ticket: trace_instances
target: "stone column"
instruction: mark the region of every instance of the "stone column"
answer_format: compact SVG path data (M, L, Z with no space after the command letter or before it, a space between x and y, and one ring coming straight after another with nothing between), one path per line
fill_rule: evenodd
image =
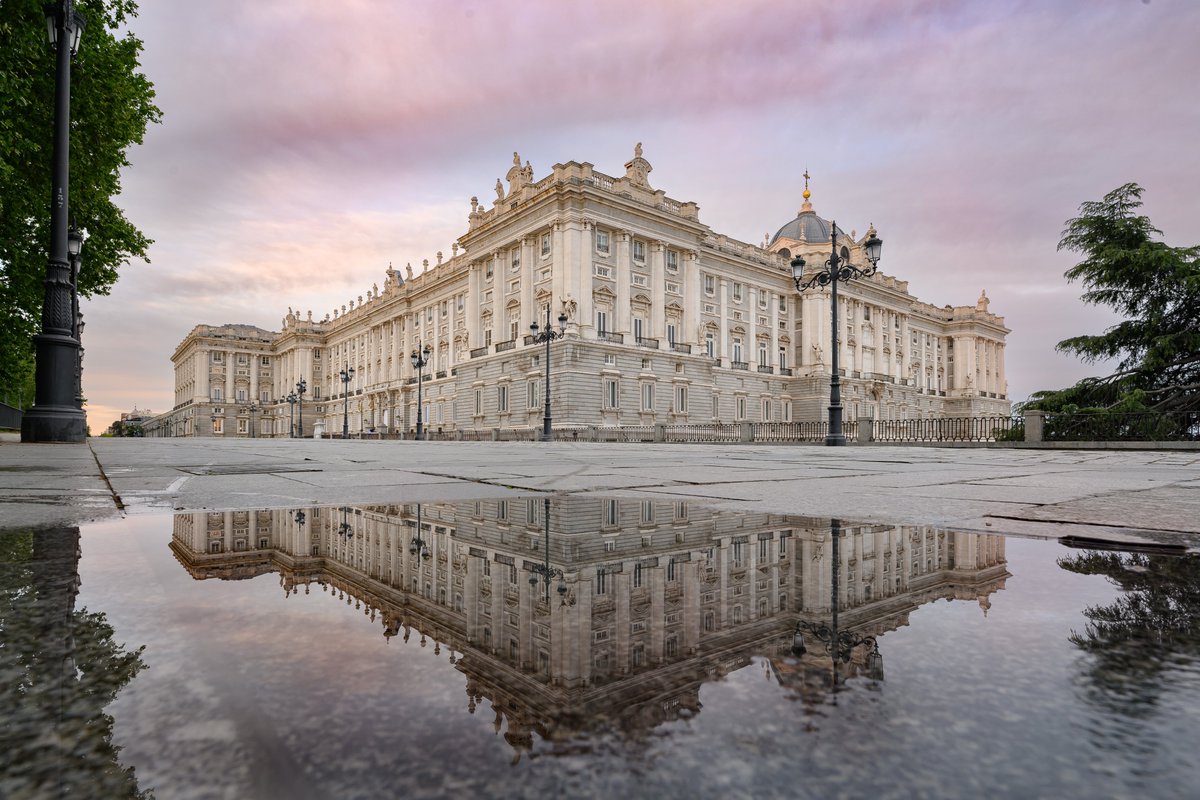
M468 275L466 305L466 316L468 343L469 348L482 347L482 334L480 322L480 304L482 296L481 284L482 268L481 264L473 261L468 268ZM412 325L407 326L411 329Z
M718 279L718 302L719 333L718 350L716 354L718 366L729 366L731 359L730 348L729 319L729 293L730 289L726 278L722 277Z
M539 317L539 310L535 306L534 283L534 270L535 250L533 244L533 237L526 236L521 239L520 246L520 320L519 335L522 341L524 336L529 332L531 323Z
M864 368L863 363L863 342L864 316L866 312L866 304L861 301L853 301L853 306L856 310L854 321L855 339L855 343L853 359L853 369L859 372L861 377ZM851 306L852 301L847 298L847 306ZM876 341L876 353L880 342Z
M200 349L197 353L198 364L196 366L197 389L196 393L199 398L203 398L201 402L208 403L210 396L211 352L206 349Z
M758 358L758 315L759 311L758 300L761 289L753 286L748 283L746 289L746 302L748 310L747 329L747 353L743 356L743 360L757 368Z
M631 274L631 234L627 231L622 231L617 234L616 293L615 324L616 332L628 337L632 334L631 323L630 290Z
M769 313L768 317L770 328L768 363L774 365L777 370L782 366L779 362L778 356L779 348L779 296L767 291Z
M555 223L554 287L567 280L567 276L575 276L577 308L575 318L570 321L576 324L579 335L591 337L595 322L593 287L592 248L591 236L586 223Z
M225 366L225 393L224 402L231 403L235 401L236 396L235 392L236 370L236 353L226 349L224 358Z
M662 340L666 339L665 300L665 245L660 240L650 243L650 272L651 290L650 294L652 303L649 323L651 337Z
M685 299L681 322L682 328L679 341L699 347L703 340L699 326L701 304L702 280L700 269L699 252L689 251L683 254L680 279L682 284L683 295Z

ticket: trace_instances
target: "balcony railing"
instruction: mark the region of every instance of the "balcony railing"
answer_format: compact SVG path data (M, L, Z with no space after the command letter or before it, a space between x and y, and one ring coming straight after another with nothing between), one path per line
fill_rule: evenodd
M774 374L774 369L771 365L759 364L757 367L757 372L764 374Z
M488 346L471 349L469 355L471 359L484 356L488 354L489 350Z
M748 362L738 361L731 361L731 368L737 370L749 371L749 366Z
M603 341L620 344L623 343L623 334L605 331L597 331L597 339Z
M676 342L672 342L670 346L671 350L681 353L688 354L692 353L692 346L689 344Z
M635 340L638 346L654 349L658 349L659 345L659 339L654 338L638 336Z
M785 376L793 376L793 372L792 368L780 367L779 370L780 375Z
M514 349L516 343L515 340L510 340L506 341L495 343L495 352L498 353Z

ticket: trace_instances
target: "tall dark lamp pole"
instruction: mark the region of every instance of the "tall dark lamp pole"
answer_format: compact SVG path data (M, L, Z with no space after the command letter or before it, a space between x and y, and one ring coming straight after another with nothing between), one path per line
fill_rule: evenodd
M418 386L418 397L416 421L416 440L420 441L425 439L424 433L422 403L423 368L429 363L432 349L427 343L422 350L418 341L418 348L412 351L410 357L413 367L417 370Z
M354 367L345 367L339 372L339 376L343 384L344 418L342 439L348 439L348 404L349 400L348 393L348 385L355 373Z
M259 410L259 406L253 402L246 408L249 416L250 438L256 438L256 431L254 423L254 413Z
M44 280L44 294L40 334L34 335L35 357L35 403L22 417L22 442L83 442L86 437L86 416L76 401L75 373L79 366L79 341L74 335L76 328L74 290L68 258L70 75L72 57L76 54L85 20L69 0L45 5L51 47L56 53L55 117L53 143L50 253Z
M842 446L847 443L842 431L843 408L841 402L839 357L840 353L837 288L839 281L848 281L854 278L866 278L875 274L880 256L882 242L871 228L864 248L870 267L860 269L849 264L849 250L844 246L838 251L836 222L831 222L831 254L823 270L804 279L805 260L800 256L793 258L790 263L797 292L802 292L815 286L831 286L831 291L832 371L831 378L828 432L825 441L827 446Z
M307 384L305 379L303 377L296 385L296 391L298 414L298 419L299 437L304 439L304 432L302 412L303 395L307 392Z
M289 404L289 438L295 438L295 406L298 399L296 393L293 391L287 395L285 399Z
M557 331L552 327L550 315L550 304L546 305L546 322L544 330L539 330L539 326L536 320L531 323L532 338L535 343L544 342L546 350L545 357L545 383L543 429L541 439L545 442L553 441L552 430L551 401L550 346L552 342L565 336L565 328L568 318L565 313L560 313L558 320L559 325Z
M550 498L544 498L544 563L531 566L531 575L528 582L535 589L540 575L544 585L544 598L548 602L550 597L549 592L550 583L555 578L559 579L556 590L564 604L568 590L562 570L552 567L549 562L550 554Z

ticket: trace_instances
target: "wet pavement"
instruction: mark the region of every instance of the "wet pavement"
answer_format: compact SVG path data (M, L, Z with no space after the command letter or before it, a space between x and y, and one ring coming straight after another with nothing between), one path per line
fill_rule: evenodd
M0 732L0 797L229 797L532 796L729 797L1193 796L1200 772L1190 752L1200 714L1200 562L1194 506L1200 471L1190 454L735 446L93 440L91 447L0 446Z

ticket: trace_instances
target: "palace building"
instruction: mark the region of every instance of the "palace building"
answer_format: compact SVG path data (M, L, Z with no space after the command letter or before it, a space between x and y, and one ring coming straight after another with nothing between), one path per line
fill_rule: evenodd
M1004 536L950 531L925 526L855 525L843 528L824 521L771 514L730 514L680 502L574 496L562 498L520 497L440 503L176 513L170 550L196 580L239 580L276 572L285 595L326 593L360 611L360 624L445 655L464 676L464 711L489 703L517 755L529 749L533 737L569 742L596 730L642 736L663 722L701 713L700 687L766 655L779 683L794 688L807 703L819 708L835 671L884 681L882 655L868 644L854 646L842 665L817 646L789 659L798 625L836 624L860 641L907 626L911 611L940 599L976 604L984 615L1008 578Z
M759 246L738 241L701 223L697 203L674 200L649 183L652 168L638 145L621 178L603 174L587 162L558 164L539 180L517 154L490 207L472 197L466 233L420 271L387 269L382 283L320 318L289 309L278 332L247 325L198 325L174 350L176 407L147 425L147 435L304 436L340 434L344 417L352 434L405 432L415 427L418 386L410 352L430 348L422 383L423 417L427 430L449 432L537 428L542 422L545 346L534 341L529 325L566 314L565 338L551 344L552 410L556 428L823 420L828 406L832 348L829 288L796 291L788 261L798 254L814 265L824 263L830 249L830 222L815 213L807 183L800 212ZM1008 415L1004 319L992 313L985 292L970 305L933 305L910 295L906 281L881 273L838 285L844 416L892 420ZM852 264L864 266L863 245L876 231L846 233L839 225L837 247L848 250ZM286 399L303 378L308 390L297 407Z

